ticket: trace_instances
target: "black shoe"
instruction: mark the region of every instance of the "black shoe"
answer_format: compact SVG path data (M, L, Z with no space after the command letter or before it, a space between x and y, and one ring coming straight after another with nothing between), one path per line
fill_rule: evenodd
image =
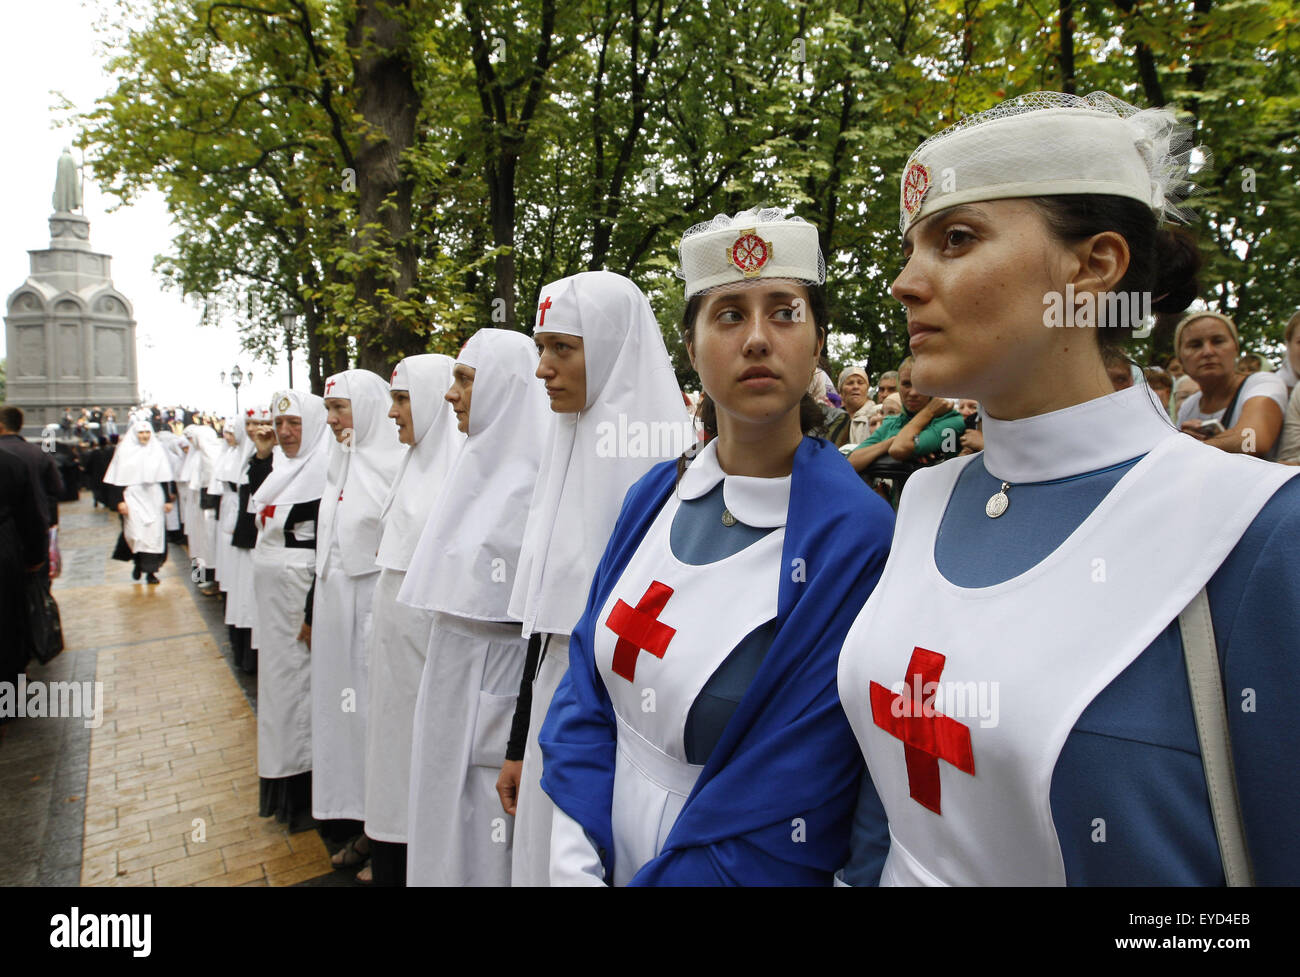
M146 575L146 582L149 584L158 584L161 582L154 573L150 573Z
M141 568L137 565L133 567L132 574L132 579L138 581L142 574Z

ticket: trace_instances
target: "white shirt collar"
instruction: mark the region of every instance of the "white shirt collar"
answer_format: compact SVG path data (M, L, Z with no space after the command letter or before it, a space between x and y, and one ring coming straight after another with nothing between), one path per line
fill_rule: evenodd
M1129 388L1057 411L1009 422L986 416L983 424L985 469L991 474L1012 484L1052 480L1106 468L1148 453L1161 439L1178 433L1143 382Z
M740 522L755 528L775 528L785 526L789 507L791 476L768 478L728 475L721 468L717 460L717 438L710 441L696 456L680 479L677 490L680 498L688 500L702 497L723 480L723 494L726 507Z

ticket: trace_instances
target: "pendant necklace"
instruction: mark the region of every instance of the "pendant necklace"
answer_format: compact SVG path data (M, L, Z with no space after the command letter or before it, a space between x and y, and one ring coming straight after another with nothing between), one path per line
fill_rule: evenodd
M990 497L986 504L985 510L988 517L996 519L1006 511L1009 505L1009 499L1006 493L1011 486L1009 482L1002 480L1000 490Z

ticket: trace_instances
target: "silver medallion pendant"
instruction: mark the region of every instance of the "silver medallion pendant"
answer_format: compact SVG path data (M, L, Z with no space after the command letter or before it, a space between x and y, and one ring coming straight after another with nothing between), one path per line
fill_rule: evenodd
M1003 482L999 491L989 498L985 506L986 515L991 518L997 518L1003 514L1007 509L1009 505L1009 499L1005 491L1011 486L1007 482Z
M724 510L721 517L721 521L724 526L730 527L735 525L737 521L735 517L731 514L729 510L725 509Z

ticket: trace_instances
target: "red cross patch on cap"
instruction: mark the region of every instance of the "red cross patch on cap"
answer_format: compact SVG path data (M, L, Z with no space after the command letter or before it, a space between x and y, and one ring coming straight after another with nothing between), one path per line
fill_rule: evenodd
M920 209L926 194L931 185L931 175L929 167L919 162L913 162L908 168L904 177L902 191L902 201L903 207L910 221Z
M753 227L742 231L734 243L727 248L727 260L741 272L743 277L750 278L758 276L763 268L771 259L773 251L771 242L763 239L757 235Z

